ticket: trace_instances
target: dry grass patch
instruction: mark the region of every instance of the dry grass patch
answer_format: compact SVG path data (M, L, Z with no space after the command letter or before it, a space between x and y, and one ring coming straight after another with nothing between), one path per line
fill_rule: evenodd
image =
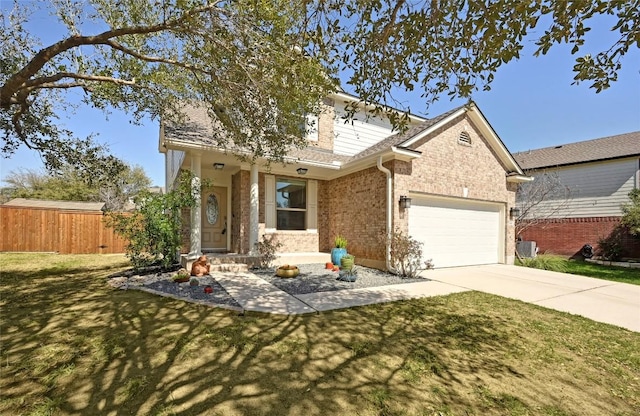
M504 298L473 292L345 310L303 317L263 316L239 316L232 312L155 296L142 292L111 289L105 282L110 273L128 267L123 256L0 255L1 344L0 414L22 415L71 414L204 415L600 415L634 415L640 413L640 334Z

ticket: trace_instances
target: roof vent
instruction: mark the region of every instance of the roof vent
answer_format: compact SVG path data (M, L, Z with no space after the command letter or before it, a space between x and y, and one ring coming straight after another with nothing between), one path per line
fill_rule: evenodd
M469 134L465 131L461 132L458 139L458 143L461 144L470 146L471 144L471 138Z
M557 149L564 147L561 145L559 145L554 147Z

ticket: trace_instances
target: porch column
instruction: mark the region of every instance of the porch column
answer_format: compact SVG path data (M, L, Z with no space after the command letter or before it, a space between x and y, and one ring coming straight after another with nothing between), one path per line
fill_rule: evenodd
M191 209L191 213L190 218L191 222L190 227L190 250L188 256L189 259L195 259L201 255L201 229L202 225L201 220L201 153L197 152L191 152L191 170L193 174L191 185L192 194L195 200L195 204Z
M258 241L259 227L259 203L258 166L254 162L251 166L250 175L250 211L249 242L249 254L256 254L256 245Z

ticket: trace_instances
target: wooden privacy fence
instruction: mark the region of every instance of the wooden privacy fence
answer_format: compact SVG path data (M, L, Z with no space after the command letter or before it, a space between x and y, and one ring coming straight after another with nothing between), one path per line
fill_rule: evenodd
M0 205L0 252L57 252L61 254L90 254L97 253L102 254L121 253L125 252L126 241L105 225L103 212L99 211L85 211L42 208L31 208Z

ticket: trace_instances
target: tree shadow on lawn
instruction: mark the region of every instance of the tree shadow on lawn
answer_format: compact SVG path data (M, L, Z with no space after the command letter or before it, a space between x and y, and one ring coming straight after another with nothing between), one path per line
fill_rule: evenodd
M107 272L86 271L63 274L17 272L2 280L3 373L0 387L3 392L0 411L23 413L56 409L66 414L243 414L398 414L407 410L409 414L444 409L473 409L479 406L500 407L499 401L486 404L480 395L467 395L467 391L490 377L509 380L526 378L504 358L519 349L517 337L507 318L464 310L450 297L406 301L304 316L240 316L232 312L154 296L144 292L112 290L105 283Z

